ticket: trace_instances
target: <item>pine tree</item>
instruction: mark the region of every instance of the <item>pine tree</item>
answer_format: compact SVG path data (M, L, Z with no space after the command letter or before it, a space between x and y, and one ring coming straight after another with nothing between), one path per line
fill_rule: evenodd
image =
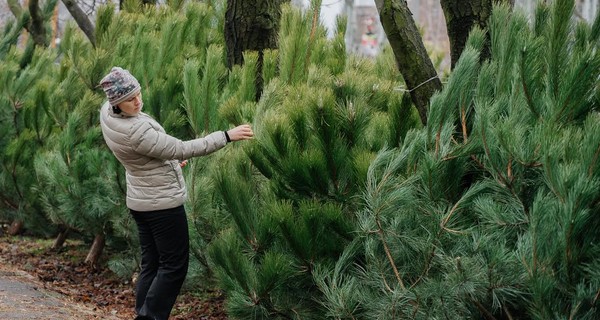
M230 119L253 119L256 136L255 142L242 150L250 159L236 150L224 160L219 171L215 173L214 184L222 203L223 221L233 221L225 225L209 246L210 261L226 294L229 314L235 318L248 319L271 318L321 318L325 312L320 300L323 295L314 279L321 269L334 265L349 244L353 243L356 219L354 215L360 204L360 189L366 181L368 164L385 145L398 145L408 128L416 127L420 122L416 110L403 102L401 93L397 91L399 75L394 70L391 52L374 62L355 57L340 59L339 53L343 48L343 34L339 34L331 41L327 40L323 26L312 24L315 10L305 14L284 5L279 39L280 49L272 53L278 58L279 72L268 83L258 104L245 102L223 106ZM400 118L405 123L404 132L396 123Z
M474 30L443 91L433 97L427 127L409 132L400 148L380 152L369 168L363 207L358 213L360 230L353 246L349 246L335 266L320 272L315 279L326 298L322 301L331 317L398 319L403 318L428 319L436 318L539 319L573 318L594 319L599 316L596 304L598 292L598 201L600 197L598 159L600 129L598 120L600 61L598 46L600 18L591 26L571 20L573 1L562 0L550 7L539 5L532 25L522 13L511 13L507 7L496 7L490 20L491 58L481 64L480 57L486 36L482 30Z
M52 129L43 109L37 102L38 98L32 89L39 84L43 86L45 82L49 81L48 74L53 57L53 53L35 49L33 41L29 41L24 51L16 49L16 32L19 26L26 22L22 21L8 27L0 46L0 59L2 63L0 67L0 128L1 132L0 145L0 161L2 168L0 172L0 190L2 217L13 223L8 233L15 234L22 232L25 227L41 234L49 234L53 232L42 213L36 192L33 188L36 183L32 160L37 150L43 147Z

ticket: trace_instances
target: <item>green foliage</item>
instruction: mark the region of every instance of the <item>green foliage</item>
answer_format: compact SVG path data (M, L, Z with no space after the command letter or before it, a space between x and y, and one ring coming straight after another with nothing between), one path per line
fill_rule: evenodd
M185 109L189 117L189 122L193 131L197 137L217 130L222 127L221 123L216 121L217 117L218 103L220 98L219 91L226 69L221 60L223 53L223 48L218 46L212 46L208 48L206 55L206 60L202 66L192 60L188 61L184 67L184 97L186 100ZM202 91L198 95L198 88ZM198 77L201 72L201 79Z
M31 18L28 12L24 13L16 22L10 21L6 24L0 38L0 59L4 60L6 55L11 48L11 47L15 45L21 33L21 30L29 23Z
M56 52L0 46L1 70L1 127L2 164L8 167L27 157L26 166L0 174L0 195L16 195L11 171L23 177L32 200L22 200L50 219L49 225L78 230L85 238L105 233L109 244L124 254L110 261L111 269L126 278L138 264L127 256L138 256L134 224L124 204L124 171L105 146L98 125L98 109L105 99L97 83L116 64L131 71L142 85L144 110L161 123L169 133L186 141L234 124L251 123L256 134L254 141L235 144L213 155L192 160L184 170L188 187L188 211L193 268L202 275L189 278L188 289L211 283L214 274L226 294L229 315L244 319L267 318L315 319L398 314L395 305L411 315L413 311L401 286L395 284L380 239L384 239L396 262L408 258L416 264L403 266L398 272L414 280L428 264L419 258L430 255L436 271L450 270L455 284L467 277L472 285L453 295L454 302L466 295L478 298L486 294L483 273L461 274L455 259L430 250L454 239L439 225L449 204L463 198L464 207L476 202L478 191L485 190L490 197L480 200L481 212L490 212L489 203L506 211L489 217L521 223L520 219L510 219L510 213L517 210L511 202L496 203L494 177L464 197L454 178L473 173L473 165L466 156L482 145L475 143L451 156L456 158L440 166L440 158L454 152L453 123L445 121L468 109L467 130L475 129L478 113L467 103L478 96L459 90L439 94L455 101L445 113L436 115L439 127L412 132L421 123L408 97L396 89L402 84L390 50L373 61L346 56L343 32L327 40L324 27L318 23L319 0L305 13L283 6L278 49L263 52L264 91L257 102L255 84L258 56L257 52L244 52L245 65L226 70L223 31L224 1L184 3L176 0L169 6L140 8L140 1L126 1L124 10L116 13L112 4L101 8L97 16L95 49L73 25L67 28L59 49L60 58L54 63ZM509 244L506 255L492 254L493 243L483 241L479 248L466 240L443 247L456 256L466 247L473 253L484 247L491 252L489 256L462 259L467 269L516 259ZM397 239L385 232L371 232L389 226L398 227L423 220L413 206L438 213L433 220ZM500 303L515 297L510 285L523 279L521 272L511 277L499 276L503 285L493 292ZM462 71L476 79L455 81L478 89L477 71L489 68L488 78L498 69L463 63ZM434 283L413 294L437 304L441 288ZM397 151L386 151L400 146L406 156L390 172L379 175ZM461 225L477 220L473 212L465 220L449 217L447 229L460 230ZM395 200L407 214L399 217L393 205ZM505 228L512 238L519 238L518 230ZM426 152L437 143L439 154ZM477 49L473 44L471 59L476 62ZM469 309L458 303L454 307L461 312ZM412 188L395 190L396 183ZM590 33L582 28L582 40ZM419 237L428 237L423 243L414 239Z
M399 148L381 151L370 165L363 197L363 207L358 212L358 235L335 266L321 270L315 277L324 296L323 302L331 318L427 319L448 318L515 318L538 319L574 318L591 319L599 317L596 305L598 276L589 268L598 264L598 200L600 196L598 162L600 128L598 124L597 103L600 60L597 41L591 41L592 28L571 21L573 1L558 1L551 7L540 7L531 26L523 15L503 7L496 7L490 23L491 59L481 63L479 57L485 36L482 30L473 30L467 46L442 92L432 98L427 127L409 132Z
M313 25L314 9L305 14L284 5L278 50L266 53L263 71L265 86L260 101L253 102L254 90L255 54L245 54L245 66L232 68L224 95L228 97L219 112L232 123L252 121L256 137L222 162L212 180L223 224L209 246L209 262L228 297L227 305L230 316L243 319L276 318L321 319L329 307L324 301L337 293L324 291L324 284L328 281L327 270L337 262L355 238L356 222L355 212L360 206L360 192L366 181L369 164L383 146L397 146L408 130L419 123L413 108L395 88L399 85L399 73L386 69L395 62L391 56L372 62L356 57L345 59L343 35L338 34L333 40L327 40L322 25ZM396 121L405 120L399 130Z
M48 227L47 221L40 209L40 205L35 188L36 179L32 161L37 151L43 147L49 134L52 129L47 120L43 107L37 103L38 99L35 88L37 83L44 84L51 78L49 66L52 60L52 53L37 49L31 53L30 63L23 68L19 67L23 57L14 47L9 50L7 55L2 57L2 63L0 67L0 90L2 98L0 100L0 126L2 133L0 140L0 164L2 168L0 172L0 196L2 200L0 206L1 218L24 222L25 226L41 234L49 234L54 230Z

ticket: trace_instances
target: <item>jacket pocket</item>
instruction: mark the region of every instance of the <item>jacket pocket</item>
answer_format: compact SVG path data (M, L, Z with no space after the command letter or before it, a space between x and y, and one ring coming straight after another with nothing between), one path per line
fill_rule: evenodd
M180 189L183 188L184 185L182 173L178 163L176 162L178 161L169 161L169 165L170 164L173 171L174 177L175 180Z

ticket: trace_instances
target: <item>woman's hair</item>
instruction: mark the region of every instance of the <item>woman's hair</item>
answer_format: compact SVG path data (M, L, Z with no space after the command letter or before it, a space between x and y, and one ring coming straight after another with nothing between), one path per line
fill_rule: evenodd
M117 106L112 106L112 109L115 114L119 114L123 111Z

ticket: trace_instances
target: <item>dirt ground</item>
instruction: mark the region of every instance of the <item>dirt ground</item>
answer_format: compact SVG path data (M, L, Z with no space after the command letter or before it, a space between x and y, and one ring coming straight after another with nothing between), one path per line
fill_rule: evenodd
M68 297L58 293L43 289L44 285L29 274L20 270L12 268L0 261L0 319L14 320L21 319L25 320L76 319L119 319L113 314L108 314L89 305L78 303Z
M0 235L0 319L13 320L21 319L34 320L40 319L67 320L75 319L80 320L98 319L117 320L134 318L134 286L131 282L118 278L106 267L91 269L83 263L88 248L82 242L68 241L62 249L57 252L50 249L52 241ZM220 320L227 319L223 306L224 298L219 291L208 291L200 294L192 292L184 292L179 296L169 320Z

